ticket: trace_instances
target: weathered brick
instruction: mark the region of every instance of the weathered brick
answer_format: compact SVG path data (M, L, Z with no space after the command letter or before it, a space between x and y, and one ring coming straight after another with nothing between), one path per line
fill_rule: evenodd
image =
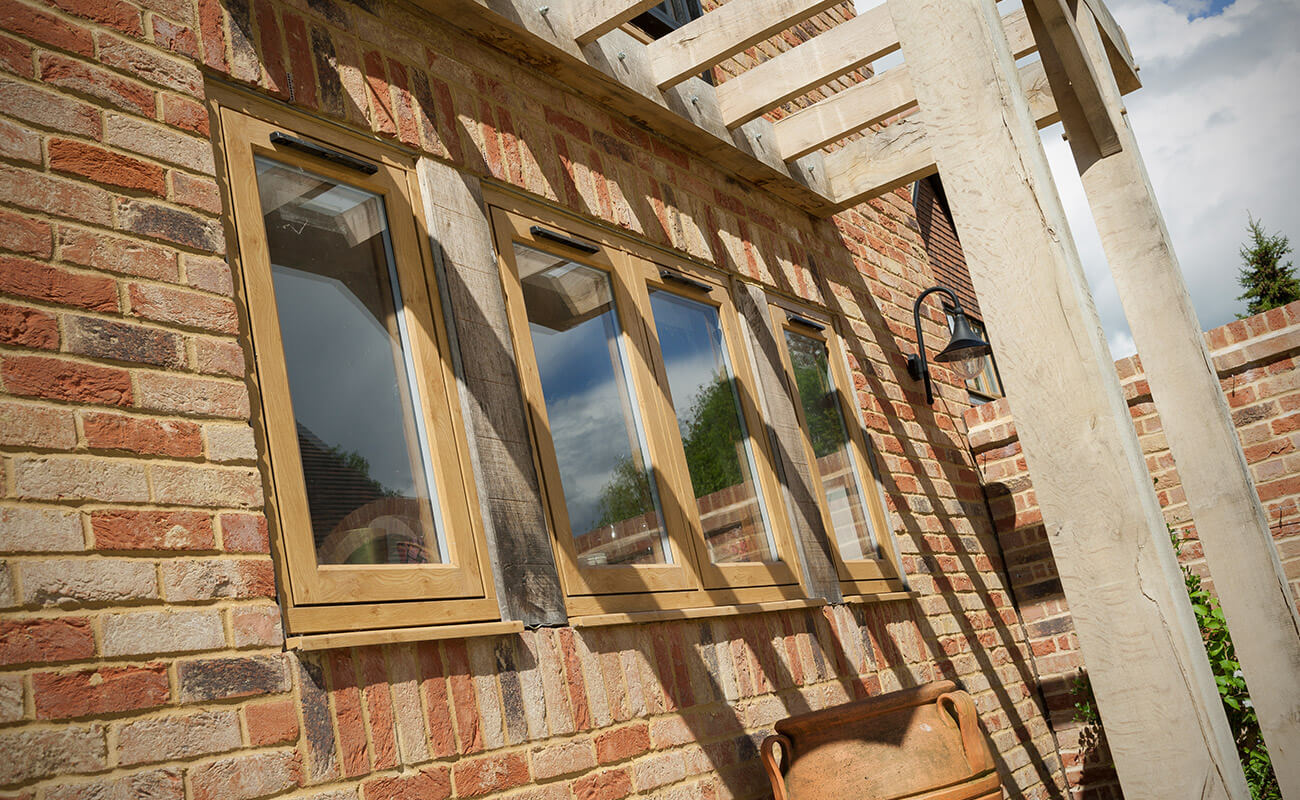
M0 723L7 723L21 720L25 715L25 700L22 674L15 673L0 675Z
M226 260L222 258L191 254L185 257L185 267L186 283L195 288L225 296L233 296L234 288L232 272Z
M155 15L152 20L153 38L155 44L176 54L187 58L193 61L200 61L201 55L198 38L192 29L175 23L163 17ZM164 112L164 121L174 124Z
M205 108L199 103L191 99L175 95L165 94L162 98L163 120L170 125L191 131L205 137L210 135L208 114ZM159 33L158 23L155 21L155 36Z
M100 99L119 109L150 118L155 112L154 92L147 87L119 77L112 73L60 55L43 53L39 60L41 79L46 83Z
M274 571L271 562L265 559L187 559L163 563L162 569L163 581L168 601L184 602L225 598L243 599L275 596Z
M619 800L629 795L632 790L631 777L626 769L620 768L584 776L572 782L571 787L574 800Z
M247 419L250 409L247 388L243 383L238 383L163 373L148 372L139 374L138 381L140 395L137 405L143 408L164 412Z
M114 312L118 310L118 301L116 283L112 278L70 271L23 259L8 257L0 257L0 292L30 298L47 303L73 306L98 311Z
M13 574L9 561L0 561L0 609L7 609L14 608L17 604L17 596L14 589Z
M103 651L105 656L116 656L192 652L218 649L226 644L219 611L213 610L193 610L195 611L151 612L107 615L102 621Z
M184 794L183 775L181 770L176 768L166 768L135 773L121 777L104 778L88 782L57 785L46 788L45 800L183 800Z
M193 212L133 198L118 198L115 204L117 229L199 250L221 253L225 250L224 234L219 222L201 216Z
M173 164L203 175L214 175L213 151L210 142L179 131L133 118L111 113L105 116L104 143L169 164Z
M243 377L246 371L245 354L242 348L235 342L200 337L194 340L195 358L195 369L204 374L234 377Z
M125 450L138 453L179 457L194 457L202 454L202 440L199 426L192 422L135 417L118 414L98 412L82 414L82 424L87 446L96 449Z
M195 177L179 171L172 171L171 176L172 189L170 197L173 202L213 214L221 214L223 206L219 189L215 181L206 177Z
M117 732L119 764L128 765L186 759L226 752L240 747L241 739L237 712L231 711L209 711L186 715L136 721L121 725Z
M68 352L99 359L147 364L176 369L184 367L186 362L184 337L178 333L94 317L68 316L65 320L65 348Z
M25 563L23 570L24 602L29 605L68 606L159 599L157 579L153 562L110 558L106 559L50 559Z
M227 468L199 466L154 464L150 466L155 501L159 503L208 507L242 508L261 507L263 500L261 476L257 470L248 468Z
M586 771L597 766L591 740L586 738L561 742L553 742L537 746L532 749L530 756L533 778L538 781Z
M93 43L90 33L85 27L66 21L59 17L13 0L0 0L0 27L9 32L85 56L93 55Z
M292 699L249 704L242 706L250 743L255 746L266 746L296 741L299 736L299 728L296 705Z
M63 509L48 509L25 506L0 508L0 552L8 553L31 552L71 552L84 550L85 545L80 516L77 512Z
M175 511L144 511L111 510L91 512L90 519L96 550L212 550L215 545L211 516L201 512Z
M520 752L510 752L460 760L453 765L452 771L457 797L473 797L506 790L527 783L529 779L529 769L526 756Z
M77 437L74 418L71 411L61 408L31 404L8 402L0 402L0 444L16 447L26 447L70 450L76 445Z
M33 695L37 719L68 719L152 708L168 703L170 692L166 666L162 664L152 664L141 667L105 667L68 673L38 672L32 675Z
M289 672L282 656L254 655L255 656L195 659L176 663L181 702L195 702L288 692L290 685Z
M57 318L53 315L37 309L0 303L0 343L16 346L48 350L58 350L60 337Z
M99 115L96 109L65 94L13 80L7 76L0 75L0 108L4 108L6 115L46 128L50 128L65 134L74 134L93 139L100 139L102 132Z
M231 334L238 332L238 321L236 309L232 300L224 297L215 297L183 289L159 285L132 283L129 288L130 311L133 315L160 322L166 322L213 332Z
M229 552L269 553L269 535L265 517L259 514L248 514L229 513L220 515L220 521L224 548Z
M363 783L365 800L446 800L451 794L450 768L440 765L434 765L414 772L395 777L370 778Z
M81 618L62 618L14 619L0 620L0 665L7 666L28 663L50 663L85 659L95 655L94 635L88 620Z
M148 500L148 486L143 465L116 459L43 456L17 458L12 461L15 492L19 497L52 500L85 499L113 502L144 502Z
M33 48L25 43L7 36L0 36L0 68L12 74L28 78L34 76Z
M53 239L52 228L48 223L0 209L0 248L38 258L48 259L53 253Z
M279 608L275 606L245 607L230 610L231 628L236 648L269 646L275 647L283 644L284 638Z
M297 752L261 753L225 758L193 768L189 772L193 800L251 800L284 791L298 784L301 772L301 765Z
M648 751L650 746L649 729L645 723L635 723L628 726L599 733L595 740L596 756L600 764L613 763L631 758Z
M0 752L6 755L0 762L0 787L40 778L98 771L107 767L107 754L103 726L93 725L88 727L62 727L55 729L24 729L0 732Z
M152 48L147 49L123 38L102 33L97 39L99 60L104 64L131 74L145 82L194 96L202 96L202 75L196 67L186 61L168 57Z
M255 460L258 456L252 428L247 425L234 425L218 423L208 423L203 426L203 434L207 444L207 456L210 461L221 463Z
M160 166L77 141L62 139L51 139L48 144L49 164L51 170L80 176L101 183L160 196L165 193L164 171Z
M12 394L75 402L114 405L129 405L131 401L131 386L129 374L125 370L91 365L54 358L32 356L5 358L0 366L0 377L6 390Z
M20 125L15 124L5 120L0 120L0 157L36 165L40 164L42 159L41 146L41 137L37 132Z
M60 258L65 261L107 271L175 282L179 275L176 253L132 239L121 238L94 231L60 226L58 234Z
M91 224L108 225L112 218L111 194L102 188L56 176L0 165L0 203L43 212L49 215Z
M121 0L50 0L53 5L71 14L98 22L130 35L139 36L143 33L140 10Z

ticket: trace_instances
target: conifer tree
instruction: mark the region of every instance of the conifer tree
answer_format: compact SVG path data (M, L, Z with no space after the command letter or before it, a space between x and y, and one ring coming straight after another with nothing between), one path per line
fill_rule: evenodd
M1278 234L1270 234L1250 215L1248 229L1251 239L1238 250L1245 266L1239 272L1239 283L1245 291L1238 299L1248 301L1247 312L1237 316L1241 318L1254 315L1285 304L1300 298L1300 280L1295 276L1291 260L1282 263L1282 258L1292 251L1288 237Z

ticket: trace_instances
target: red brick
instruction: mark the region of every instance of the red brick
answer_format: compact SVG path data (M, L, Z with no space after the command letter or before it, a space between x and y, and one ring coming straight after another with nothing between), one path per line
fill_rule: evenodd
M154 664L143 667L107 667L70 673L39 672L32 675L33 695L37 719L67 719L151 708L167 703L170 693L166 665Z
M246 705L243 710L251 745L258 746L265 746L297 741L299 734L299 727L296 706L292 700L285 700Z
M269 553L269 539L267 522L264 516L256 514L225 513L220 516L223 546L227 552Z
M208 113L202 105L188 98L175 95L165 94L162 99L163 120L169 124L197 133L202 136L207 137L210 133Z
M39 258L49 258L53 251L52 227L47 223L16 214L0 208L0 248Z
M34 71L33 49L29 45L7 36L0 35L0 68L13 74L28 78L33 77Z
M71 411L63 408L27 403L0 402L0 444L17 447L27 447L58 450L71 450L76 447L77 437L74 418Z
M193 800L251 800L282 792L299 784L301 780L301 759L295 751L241 755L220 759L188 770Z
M316 82L312 65L312 52L303 18L286 10L283 16L291 79L295 95L295 101L309 107L317 108Z
M214 214L219 214L223 209L219 190L215 181L206 177L194 177L179 171L171 172L172 190L171 198L174 202Z
M42 158L40 136L34 131L7 121L0 120L0 157L6 158L17 161L22 161L35 165L39 165Z
M50 350L57 350L59 346L59 334L57 318L40 310L0 303L0 343L19 346Z
M177 54L196 61L200 60L201 56L198 40L196 35L192 29L175 23L156 15L153 19L153 37L155 44Z
M88 620L80 618L51 618L47 619L14 619L0 620L0 665L8 666L29 663L50 663L91 658L95 652L94 636Z
M132 397L130 377L125 370L87 365L58 359L31 356L6 358L0 366L0 377L6 390L13 394L76 402L116 405L130 405Z
M395 777L384 777L367 780L363 784L365 800L446 800L451 794L450 768L444 766L431 766L415 772Z
M108 510L91 512L90 519L97 550L212 550L215 546L211 517L206 513L183 511Z
M371 736L374 770L390 769L398 765L395 725L390 689L382 651L376 647L368 647L358 651L361 668L361 676L364 683L363 695L367 709L367 715Z
M122 32L139 37L143 31L141 23L140 12L134 7L120 0L48 0L55 6L71 14L102 23Z
M173 369L181 368L187 365L184 336L174 332L102 318L65 315L64 322L65 348L68 352L100 359L155 365Z
M648 726L644 723L638 723L602 733L595 738L596 755L599 763L604 764L625 760L636 756L649 750L650 744Z
M448 681L454 713L460 753L472 753L482 751L484 746L480 717L478 711L478 703L465 642L461 640L452 640L444 644L449 674Z
M176 253L131 239L121 238L98 232L61 226L58 233L59 257L64 261L108 271L168 281L175 281L179 278Z
M491 755L472 759L463 759L455 763L452 769L453 779L458 797L472 797L505 791L511 788L525 784L529 781L529 770L526 755L520 752Z
M48 266L40 263L12 257L0 257L0 292L27 297L49 303L74 306L97 311L118 311L116 283L112 278L69 271Z
M104 64L132 74L144 81L158 86L198 97L202 95L202 76L198 69L189 62L165 57L153 48L146 48L115 36L99 35L98 40L99 61Z
M437 643L426 642L419 645L418 650L421 674L421 691L424 696L432 756L439 757L450 755L455 752L454 731L448 702L447 685Z
M111 223L111 194L102 188L56 176L0 165L0 204L7 203L14 206L41 211L54 216L76 220L84 224L107 225Z
M62 139L51 139L48 146L50 170L76 175L101 183L160 196L165 192L164 172L161 167L84 143Z
M67 134L74 134L96 139L100 138L102 131L98 110L72 97L40 87L14 81L6 76L0 76L0 106L8 116Z
M242 377L245 373L245 352L236 342L199 338L195 340L196 369L203 374Z
M0 29L56 47L86 56L93 55L92 37L86 28L68 22L52 14L37 10L16 0L0 0Z
M371 123L377 133L387 136L394 136L396 132L389 83L382 54L376 51L369 51L364 54L364 64L367 88L372 110Z
M185 257L185 271L186 283L192 287L223 296L233 296L234 288L232 272L227 262L221 258L190 254Z
M344 777L353 777L370 771L368 750L362 713L360 696L356 681L355 668L349 652L336 650L329 653L330 685L338 736L341 765Z
M632 784L630 776L626 769L618 769L585 776L572 782L571 786L574 800L619 800L629 795L632 790Z
M202 441L199 425L185 421L167 421L107 413L88 413L82 419L87 446L94 449L124 450L144 454L161 455L183 458L196 457L202 454Z
M228 67L224 30L225 20L220 0L199 0L199 27L203 51L203 64L224 73Z
M111 73L59 55L46 53L41 55L39 62L41 79L46 83L95 97L123 110L146 117L153 117L155 113L154 92L148 88L118 77Z

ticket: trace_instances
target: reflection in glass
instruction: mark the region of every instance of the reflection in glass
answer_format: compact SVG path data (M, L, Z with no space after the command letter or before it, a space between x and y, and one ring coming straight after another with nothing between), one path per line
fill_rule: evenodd
M855 461L829 363L826 345L819 340L786 330L785 335L798 390L822 485L829 507L833 531L842 557L845 561L875 558L877 553Z
M671 562L656 485L648 469L649 459L635 401L632 381L608 273L515 244L515 254L566 507L579 561L585 566L662 563Z
M777 559L756 481L753 457L716 308L658 289L650 294L651 306L694 493L711 560L716 563L772 561Z
M439 528L423 420L415 407L418 396L382 197L288 165L258 157L256 167L278 315L317 558L320 564L424 563L440 561Z

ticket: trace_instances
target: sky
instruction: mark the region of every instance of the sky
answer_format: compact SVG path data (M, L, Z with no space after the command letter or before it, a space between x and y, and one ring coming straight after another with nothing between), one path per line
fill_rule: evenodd
M1239 251L1251 213L1270 232L1282 233L1300 246L1300 150L1296 139L1300 126L1300 0L1107 0L1107 5L1127 35L1144 87L1124 98L1129 116L1203 330L1229 322L1246 307L1238 298ZM1132 355L1134 347L1060 123L1043 130L1043 141L1114 358ZM882 0L857 0L859 12ZM1001 9L1006 14L1021 3L1005 0ZM877 69L893 65L882 60Z

